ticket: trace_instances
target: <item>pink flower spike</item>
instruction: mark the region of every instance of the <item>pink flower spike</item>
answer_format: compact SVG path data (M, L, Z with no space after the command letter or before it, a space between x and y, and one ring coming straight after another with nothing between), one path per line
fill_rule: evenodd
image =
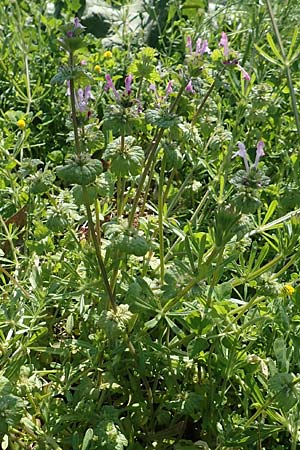
M192 41L191 36L187 36L186 47L189 49L189 53L192 53Z
M198 38L196 42L196 52L194 53L198 54L201 54L202 40L201 38Z
M191 93L195 93L195 90L193 89L192 80L190 80L185 89L185 91Z
M80 24L79 18L77 16L74 20L74 28L76 29L80 28L84 28L84 26Z
M200 54L203 55L205 53L210 53L210 50L208 46L208 42L207 40L203 40L200 50Z
M105 86L104 85L104 89L107 93L111 88L113 92L118 102L119 100L120 102L120 96L116 89L114 84L109 74L107 74L106 73L105 78L107 82Z
M91 92L91 88L90 86L86 86L84 89L80 88L79 88L75 97L76 107L78 110L78 111L82 113L86 111L88 107L88 102L89 100L94 98Z
M224 57L227 59L229 57L229 53L228 38L226 33L224 32L222 32L221 37L219 44L219 45L223 47L224 53Z
M92 99L93 101L94 97L91 91L91 86L89 85L87 86L86 86L84 91L84 95L87 100L90 99Z
M250 171L248 160L248 157L246 149L244 144L240 142L237 143L239 150L235 153L233 154L232 158L237 157L235 156L240 156L244 161L245 168L247 173Z
M265 155L265 153L263 149L265 144L264 143L262 140L260 140L257 145L256 156L255 160L254 167L257 168L258 164L260 158Z
M107 74L106 73L105 78L107 82L104 88L105 91L109 91L108 90L114 87L114 84L109 74Z
M246 70L238 63L237 62L237 66L240 71L241 71L242 75L245 80L250 81L251 77L250 79L250 76Z
M172 93L173 91L172 84L172 80L170 80L167 85L166 90L166 96Z
M127 94L130 95L131 91L131 84L133 80L133 76L130 74L125 78L125 89Z
M71 95L70 88L70 80L67 80L67 88L66 95L69 96Z

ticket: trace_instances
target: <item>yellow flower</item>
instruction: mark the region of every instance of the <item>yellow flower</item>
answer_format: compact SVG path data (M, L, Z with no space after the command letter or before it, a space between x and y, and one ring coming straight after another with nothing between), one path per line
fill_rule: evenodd
M111 51L108 50L104 52L103 55L104 58L112 58L113 55Z
M23 130L25 128L26 124L25 120L23 119L19 119L17 122L17 126L21 129Z
M99 66L98 64L94 66L94 71L98 73L99 75L101 73L101 69L100 64Z
M293 295L295 291L294 287L289 284L282 286L281 294L285 297L291 296Z

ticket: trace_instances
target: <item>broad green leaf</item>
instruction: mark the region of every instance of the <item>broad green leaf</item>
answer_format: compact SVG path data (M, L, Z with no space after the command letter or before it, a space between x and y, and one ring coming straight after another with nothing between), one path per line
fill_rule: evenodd
M71 334L74 327L74 318L73 314L70 314L67 319L66 324L66 332L69 334Z
M81 450L87 450L93 438L94 433L93 430L94 429L88 428L86 432L84 437L82 445Z

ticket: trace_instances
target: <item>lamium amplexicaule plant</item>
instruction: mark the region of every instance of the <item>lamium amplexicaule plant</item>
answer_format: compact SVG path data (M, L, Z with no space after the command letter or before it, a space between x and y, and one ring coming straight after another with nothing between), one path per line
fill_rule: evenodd
M111 94L104 105L103 128L107 138L107 144L101 156L107 166L106 174L110 175L109 181L117 185L115 196L111 200L111 220L104 225L104 234L109 235L110 243L101 242L101 226L96 230L92 215L91 205L96 203L95 214L97 214L97 203L101 202L98 189L99 178L103 171L102 162L96 157L92 157L95 150L87 145L87 126L99 126L92 111L94 95L91 86L92 80L75 54L85 45L83 35L84 28L76 17L73 23L66 25L64 35L59 42L68 55L68 64L60 68L59 72L51 82L67 84L67 91L70 101L74 147L64 165L57 167L57 174L65 183L74 186L72 191L77 203L85 205L89 230L98 261L100 274L110 307L117 313L117 306L119 270L123 267L128 268L127 255L142 257L154 251L144 235L140 222L145 212L147 198L158 158L161 164L159 179L157 213L158 217L160 285L164 285L165 266L164 261L164 208L167 201L167 192L164 187L167 147L180 145L179 141L183 136L179 132L179 124L194 133L193 128L203 109L215 84L214 80L199 105L187 120L177 113L183 96L195 105L199 101L194 85L200 83L202 72L208 70L209 65L204 56L210 54L207 40L197 39L194 51L191 36L187 36L187 51L186 60L178 71L173 73L174 80L166 80L164 88L159 81L164 78L162 67L156 68L157 58L156 50L144 47L130 66L122 88L117 89L110 74L105 74L105 82L102 87L103 93ZM242 181L240 171L232 181L245 199L245 205L251 196L253 203L257 191L266 184L266 179L257 168L259 157L263 155L261 149L250 172L245 149L239 153L244 159L246 166L246 173ZM234 66L241 71L243 79L250 81L250 76L240 64L236 54L229 47L227 35L223 31L220 43L221 50L215 50L213 59L222 65ZM114 267L112 279L109 279L109 259ZM215 69L217 78L224 71L224 67ZM251 192L241 192L242 186L251 188ZM145 130L148 135L146 140L141 135ZM103 251L107 256L105 265L103 258ZM99 213L96 222L100 224Z
M297 114L291 117L285 95L294 95L291 74L287 69L288 91L284 79L276 97L272 90L279 76L270 65L256 70L251 38L260 44L267 31L265 21L251 23L255 29L243 53L243 29L233 33L233 26L220 24L220 16L210 19L215 35L203 24L203 35L199 36L197 19L189 16L192 5L186 1L183 8L174 0L164 30L175 56L161 47L133 44L128 51L108 40L102 42L88 34L88 22L77 17L68 23L43 18L41 30L60 26L59 41L50 48L62 62L47 88L54 97L62 123L53 147L43 160L27 142L43 134L42 113L34 111L35 101L42 106L46 94L32 101L30 71L26 69L28 114L10 111L5 117L15 120L15 134L1 154L8 155L11 148L22 148L14 166L0 165L4 178L0 192L7 190L27 204L17 213L0 219L4 243L0 248L0 275L5 289L0 310L0 439L2 448L17 450L21 448L91 450L157 450L298 449L299 435L300 399L299 392L299 230L298 210L290 211L280 197L287 189L277 161L285 155L285 172L296 186L295 161L284 148L278 156L273 147L282 145L272 130L273 123L282 124L276 115L270 122L251 112L251 94L259 92L259 100L267 111L270 95L276 103L283 96L280 105L290 138ZM265 9L260 5L250 7L269 16L277 38L279 33L269 0ZM260 46L255 47L267 65L275 60ZM277 58L281 55L272 38L266 38ZM70 18L71 2L62 2ZM298 34L287 38L294 48ZM292 61L292 49L286 59Z

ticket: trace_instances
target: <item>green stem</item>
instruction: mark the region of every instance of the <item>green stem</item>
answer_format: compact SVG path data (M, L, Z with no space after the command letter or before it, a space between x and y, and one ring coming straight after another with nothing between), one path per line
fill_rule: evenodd
M7 278L13 283L16 288L18 288L27 299L30 300L31 298L30 294L24 289L16 279L16 278L9 273L5 268L0 265L0 272L4 273Z
M24 59L25 68L26 86L27 95L28 101L27 103L26 114L29 114L32 101L31 89L30 82L30 77L28 60L28 56L29 55L25 54Z
M143 77L141 77L139 84L136 98L139 99L140 96L143 83Z
M282 394L283 390L286 389L285 385L282 389L272 396L265 400L265 401L261 407L252 415L244 425L243 428L246 429L256 420L258 416L264 412L274 401L278 395ZM291 383L290 388L294 386L300 382L300 378L297 378Z
M220 250L220 251L217 258L216 266L215 270L213 274L213 278L209 288L207 300L207 308L210 308L212 304L212 297L213 291L220 277L219 271L218 271L217 267L221 265L223 255L224 251L224 247L223 246Z
M152 163L151 167L149 171L148 177L148 181L146 186L143 198L139 213L139 217L143 217L144 216L147 200L150 188L156 163L156 160L153 160Z
M99 201L100 200L96 199L94 205L95 209L95 213L96 229L95 227L98 242L100 243L101 237L101 231L100 214L100 206Z
M119 177L117 181L117 218L121 217L123 210L124 194L125 184L125 180L123 177ZM125 150L125 138L123 133L121 136L120 151L120 153L123 154Z
M146 177L151 167L153 161L156 155L159 144L164 133L164 128L158 128L155 133L154 140L150 143L150 147L148 152L146 152L147 157L145 166L140 178L139 182L133 202L130 214L128 220L128 228L132 227L137 207L143 188ZM173 113L176 109L181 96L186 86L182 85L173 103L170 108L169 113Z
M178 201L182 194L192 177L194 172L193 168L191 171L185 179L183 183L181 185L178 191L172 200L168 208L168 211L167 213L169 216L172 210L178 203Z
M166 163L166 158L164 153L162 160L159 180L158 207L159 234L160 257L160 275L161 285L165 284L164 283L164 274L165 270L164 261L164 234L163 219L164 197L164 189L163 191L164 183L164 178Z
M80 153L80 143L78 129L76 110L75 93L74 81L71 77L70 82L70 93L71 109L71 113L73 126L75 143L75 147L77 155L81 154ZM69 57L69 63L71 71L73 71L74 67L74 56L72 52L70 52Z
M153 161L155 157L157 149L165 129L159 129L156 134L156 137L153 142L148 155L144 169L140 177L139 182L134 199L132 205L131 210L128 221L128 228L131 228L133 224L137 207L143 188L145 180L150 169Z
M110 286L106 270L103 259L101 254L101 250L93 222L92 215L88 199L87 187L82 185L82 190L83 194L84 202L87 214L89 229L93 242L96 253L97 260L100 273L104 284L105 290L109 300L110 306L115 313L117 311L117 307L111 286ZM70 82L70 88L71 110L74 133L75 143L75 147L77 155L81 154L80 153L80 144L76 111L75 94L74 81L71 77ZM69 57L69 63L71 70L74 68L74 56L72 52L70 52Z
M297 104L296 96L293 84L292 77L290 69L289 61L287 60L285 51L281 37L275 18L270 1L271 0L266 0L267 9L271 20L273 29L277 39L281 55L284 62L284 66L286 73L287 78L291 97L293 110L294 115L297 129L299 142L300 142L300 121L298 109ZM298 153L298 158L300 158L300 150Z
M247 277L241 279L237 279L232 281L232 287L236 287L240 285L255 279L267 271L272 267L278 263L283 257L284 256L280 254L274 258L262 267L261 267L248 275Z
M110 306L115 313L117 311L117 307L111 286L110 286L106 270L102 256L100 247L95 230L90 207L88 200L88 195L86 186L82 186L83 194L88 221L89 230L91 235L96 253L96 255L100 272L104 285L110 304Z
M167 201L168 194L172 185L173 180L176 172L176 169L173 169L168 179L164 194L164 203L168 202Z
M161 312L161 316L163 316L180 301L182 297L183 297L198 283L204 279L208 276L208 274L205 270L202 274L202 272L197 276L192 279L177 295L176 297L168 301L162 309ZM210 252L210 254L204 264L208 267L217 255L219 251L220 250L216 248L212 248ZM219 269L215 266L215 270Z
M202 100L195 113L191 123L192 127L196 122L203 108L211 93L215 86L216 82L216 77L215 79L209 88L207 92ZM224 72L225 68L223 68L220 72L218 76L219 78L223 72Z
M18 263L15 246L14 245L12 236L6 224L1 215L0 216L0 223L2 226L4 230L7 241L8 242L11 249L12 255L14 260L16 264Z
M210 191L208 190L207 190L196 209L192 216L190 220L190 225L195 225L196 220L200 211L203 209L209 195ZM171 257L172 257L173 251L182 239L181 237L178 237L166 255L165 259L165 263L168 262ZM167 212L167 216L169 216L169 209ZM202 215L204 215L203 213L202 211Z

